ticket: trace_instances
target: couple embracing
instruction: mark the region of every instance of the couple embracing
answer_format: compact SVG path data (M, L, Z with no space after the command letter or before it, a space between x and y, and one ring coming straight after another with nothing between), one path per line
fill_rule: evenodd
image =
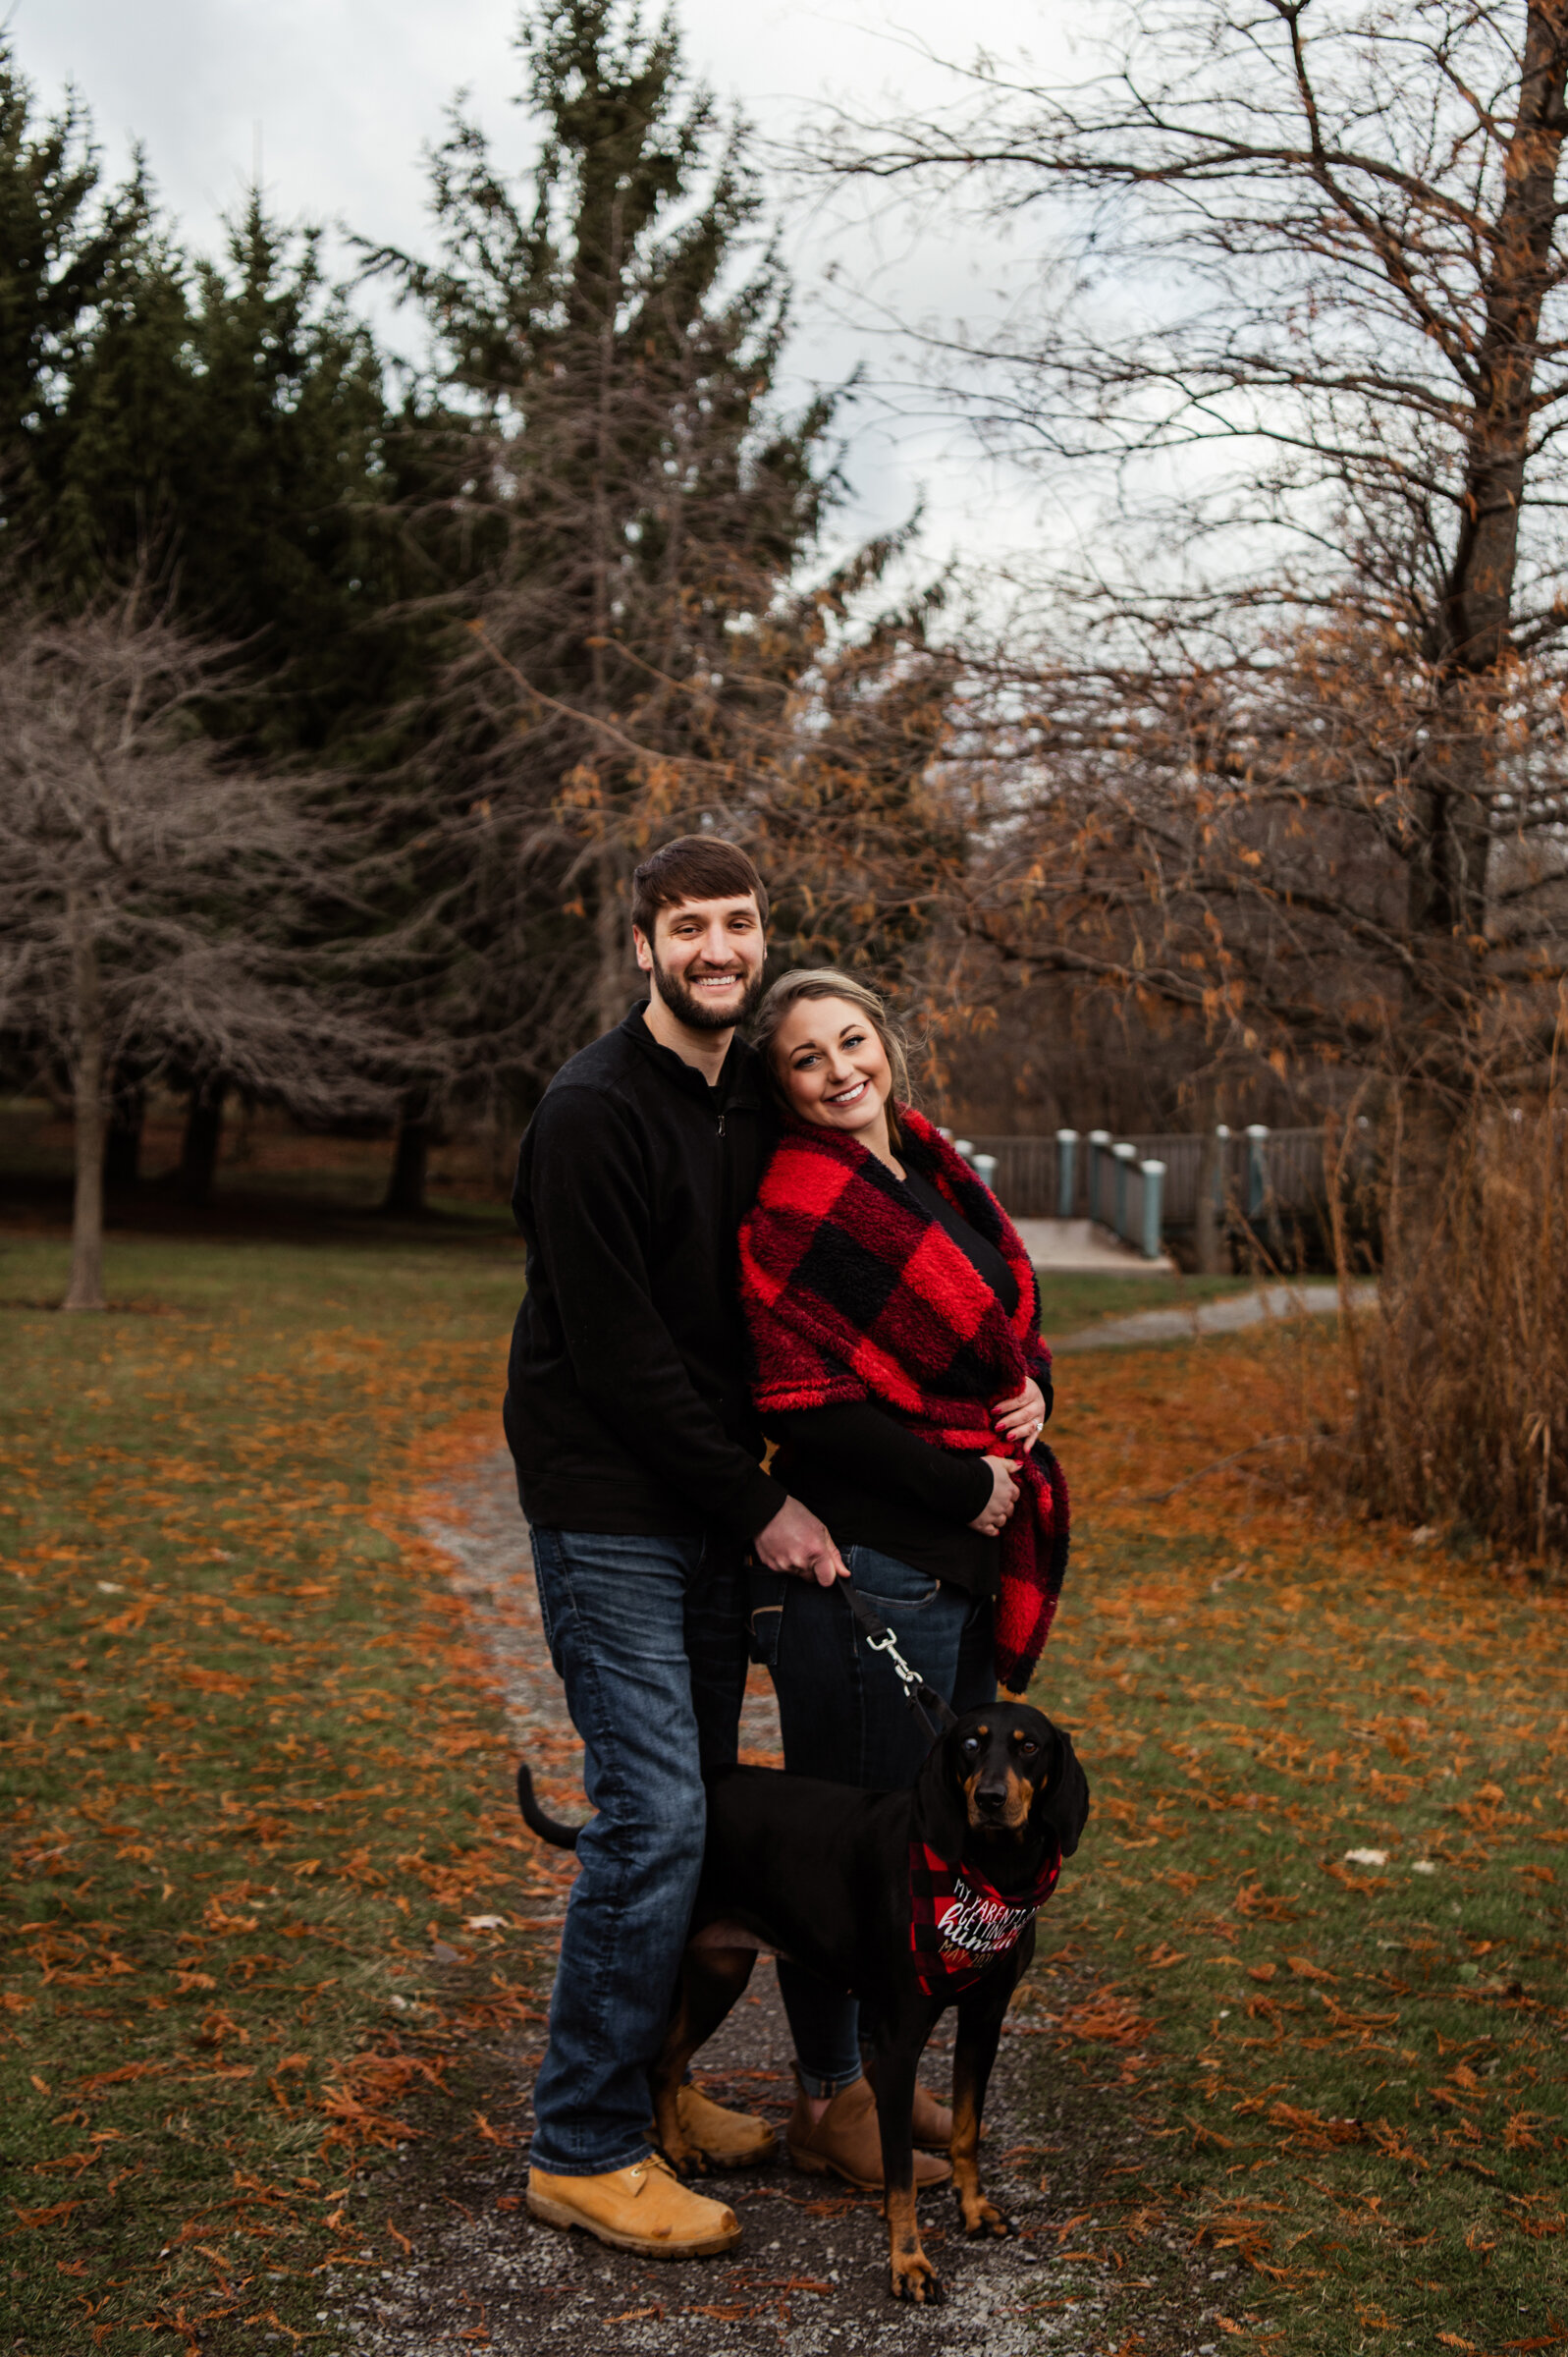
M1066 1557L1066 1502L1053 1458L1038 1443L1053 1398L1032 1268L1006 1214L936 1129L910 1107L900 1037L872 990L832 968L794 971L762 992L769 900L751 860L738 847L703 835L672 842L637 868L630 920L650 997L556 1075L523 1140L514 1204L527 1246L527 1288L513 1341L505 1420L530 1531L544 1629L583 1749L591 1821L582 1831L535 2101L529 2209L651 2257L725 2249L740 2232L731 2211L680 2182L651 2149L648 2073L662 2046L703 1856L706 1776L734 1762L748 1658L765 1661L775 1681L787 1770L868 1789L911 1784L926 1744L889 1665L870 1654L844 1592L853 1583L929 1685L960 1714L1026 1685L1050 1624ZM795 2165L880 2187L883 2164L853 2000L781 1958L779 1980L795 2047L799 2095L784 2139ZM680 2129L718 2166L744 2166L773 2154L774 2131L683 2086ZM916 2144L946 2147L949 2112L923 2087L916 2097ZM926 2152L918 2181L945 2179L948 2165Z

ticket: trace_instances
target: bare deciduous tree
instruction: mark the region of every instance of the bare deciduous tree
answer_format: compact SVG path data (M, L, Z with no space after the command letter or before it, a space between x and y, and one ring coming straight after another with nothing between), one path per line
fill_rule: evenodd
M1563 517L1568 501L1568 245L1561 230L1568 5L1419 0L1395 13L1364 0L1185 0L1133 14L1105 71L1069 88L1028 84L980 66L945 123L885 128L841 122L826 152L835 169L890 185L946 180L1053 238L1051 295L983 346L952 340L985 432L1019 455L1115 466L1121 561L1063 588L1042 660L995 665L999 832L972 929L1025 966L1051 962L1200 1010L1265 1051L1311 1050L1451 1091L1492 1035L1497 991L1550 978L1565 944L1562 692L1568 674ZM1550 1038L1554 994L1541 992L1537 1045Z
M147 1076L170 1063L220 1069L245 1084L322 1109L375 1111L390 1102L375 1066L382 1040L350 993L325 995L289 943L290 919L326 895L332 866L331 831L308 813L301 785L226 767L198 723L196 707L221 677L221 662L133 594L112 607L69 622L11 613L0 663L0 1023L14 1041L70 1070L76 1121L74 1252L66 1308L103 1308L103 1161L109 1073L127 1060Z

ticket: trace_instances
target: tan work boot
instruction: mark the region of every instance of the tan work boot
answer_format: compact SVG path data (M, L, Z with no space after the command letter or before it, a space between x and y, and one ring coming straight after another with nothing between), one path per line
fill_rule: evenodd
M678 2087L676 2099L679 2125L687 2140L718 2169L745 2168L769 2162L778 2152L778 2138L772 2127L758 2116L725 2109L688 2083Z
M874 2094L864 2076L833 2097L818 2121L812 2121L803 2088L784 2133L792 2165L809 2173L836 2173L860 2190L881 2191L884 2186L881 2140ZM915 2192L947 2182L952 2171L947 2161L916 2150L913 2159Z
M715 2254L730 2249L741 2236L741 2224L727 2206L688 2190L657 2155L617 2171L587 2176L557 2175L530 2167L526 2199L528 2211L543 2221L559 2227L581 2227L609 2246L647 2258L676 2260Z

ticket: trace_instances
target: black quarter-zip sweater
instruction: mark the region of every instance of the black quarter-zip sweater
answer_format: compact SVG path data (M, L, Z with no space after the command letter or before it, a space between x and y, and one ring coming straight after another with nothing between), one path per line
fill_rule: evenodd
M785 1491L760 1468L761 1437L750 1399L736 1276L738 1223L753 1202L771 1136L756 1056L735 1039L715 1086L651 1036L638 1005L618 1027L570 1060L550 1084L522 1142L512 1207L526 1243L526 1292L514 1329L504 1419L525 1515L538 1526L602 1533L680 1536L716 1527L739 1539L753 1538L784 1504Z

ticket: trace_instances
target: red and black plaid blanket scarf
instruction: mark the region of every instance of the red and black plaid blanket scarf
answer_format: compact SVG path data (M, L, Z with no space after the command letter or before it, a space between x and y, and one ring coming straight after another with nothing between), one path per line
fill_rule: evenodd
M866 1399L890 1409L919 1437L942 1449L1006 1455L1018 1463L1020 1497L1004 1529L995 1646L998 1681L1015 1693L1025 1686L1049 1633L1068 1556L1068 1503L1065 1483L1052 1452L1002 1441L990 1422L994 1404L1019 1393L1026 1378L1049 1379L1050 1355L1038 1336L1039 1298L1033 1267L1015 1230L993 1194L923 1116L898 1108L908 1160L1005 1259L1018 1286L1017 1306L1010 1317L964 1253L884 1163L848 1135L805 1124L790 1124L765 1172L755 1206L740 1226L741 1296L750 1334L755 1398L763 1415Z
M1052 1892L1060 1874L1060 1850L1052 1850L1028 1890L1003 1894L969 1865L951 1864L917 1834L910 1843L911 1944L917 1981L924 1995L957 1996L976 1983L988 1967L1011 1950Z

